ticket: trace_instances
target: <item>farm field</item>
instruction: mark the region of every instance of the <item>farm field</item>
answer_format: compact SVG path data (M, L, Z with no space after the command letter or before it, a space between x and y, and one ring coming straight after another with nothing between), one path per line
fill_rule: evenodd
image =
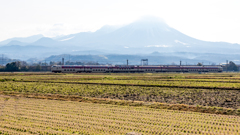
M7 92L22 94L51 94L72 95L84 97L107 98L121 100L129 100L149 102L155 102L175 104L197 105L223 107L227 108L240 109L240 82L240 74L236 73L200 74L178 74L174 73L148 74L56 74L44 73L40 74L20 73L7 73L3 74L0 74L0 92L9 93Z
M208 106L226 107L230 108L239 109L240 103L240 90L221 90L215 89L211 90L207 89L198 89L180 88L158 87L152 87L130 86L108 85L79 84L57 83L28 82L11 82L1 82L0 88L4 92L22 94L48 94L73 95L83 97L106 98L121 100L130 100L150 102L155 102L177 104L199 105Z
M149 73L135 74L127 73L113 74L109 73L105 74L69 74L37 73L0 73L0 129L1 133L16 134L125 134L129 132L136 132L144 134L236 134L239 132L240 108L240 73L216 73L200 74L186 73L182 74L178 73L159 73L153 74Z
M0 102L2 106L0 118L0 130L1 134L23 134L21 135L33 134L99 134L110 135L115 134L125 134L131 132L135 132L143 134L214 134L219 135L224 134L239 134L240 121L240 117L236 116L222 115L192 112L161 109L154 109L143 107L135 107L115 105L103 104L86 103L71 101L45 100L41 99L18 98L14 97L2 96L0 98Z

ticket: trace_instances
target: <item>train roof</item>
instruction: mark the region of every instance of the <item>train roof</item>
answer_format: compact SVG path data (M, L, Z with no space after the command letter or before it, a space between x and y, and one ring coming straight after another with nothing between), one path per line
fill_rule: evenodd
M51 66L54 67L70 68L73 67L91 67L89 68L94 67L102 67L100 68L107 67L112 67L127 68L132 68L136 67L143 68L223 68L220 66L194 66L190 65L192 66L186 65L179 66L175 65L145 65L141 66L137 65L53 65L55 66Z

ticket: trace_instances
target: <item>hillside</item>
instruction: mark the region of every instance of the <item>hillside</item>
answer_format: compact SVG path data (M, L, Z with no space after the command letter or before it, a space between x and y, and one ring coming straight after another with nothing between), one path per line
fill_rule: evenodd
M0 42L0 43L4 49L0 49L0 53L8 53L8 56L14 58L21 56L28 58L35 57L47 57L51 55L64 54L81 55L90 54L94 55L99 54L110 55L108 54L131 55L144 55L146 56L154 52L165 54L169 53L173 57L179 57L178 52L191 53L191 57L196 58L199 60L216 61L214 58L214 60L205 54L216 54L220 56L224 56L228 55L231 60L240 60L239 57L235 57L240 50L240 45L223 42L211 42L199 40L191 37L171 27L167 24L161 19L153 17L144 17L130 24L122 26L109 26L107 25L94 32L82 32L54 38L43 37L42 35L37 35L29 37L23 38L14 38L10 39ZM179 58L184 59L192 60L187 56L183 55ZM198 54L200 53L206 56L203 60ZM169 59L167 58L164 60L169 61ZM33 53L26 53L27 52L35 52ZM223 57L224 61L228 58L224 58ZM222 61L222 59L217 61ZM23 50L25 51L18 51Z

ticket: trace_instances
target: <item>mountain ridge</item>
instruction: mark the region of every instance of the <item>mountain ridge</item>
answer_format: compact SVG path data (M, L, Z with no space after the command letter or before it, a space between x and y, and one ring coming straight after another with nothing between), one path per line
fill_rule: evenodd
M129 24L121 26L112 26L106 25L94 32L82 32L59 37L57 38L51 38L45 37L41 35L36 35L24 38L13 38L0 42L0 44L7 43L5 46L17 45L28 46L24 50L31 46L46 47L49 47L48 52L52 52L53 54L68 53L86 52L91 49L94 52L101 50L101 52L115 54L149 54L153 52L166 53L182 52L203 53L214 53L237 54L240 50L240 45L224 42L216 42L204 41L194 38L183 33L173 28L166 24L164 20L154 17L144 17L140 19ZM5 53L2 49L0 53ZM29 43L30 40L34 42ZM33 47L32 48L29 50L33 50ZM21 42L26 41L28 42Z
M8 39L1 41L0 40L0 45L6 45L12 41L14 40L17 41L25 43L30 43L34 42L43 37L45 37L41 34L37 34L39 35L34 35L27 37L16 37Z

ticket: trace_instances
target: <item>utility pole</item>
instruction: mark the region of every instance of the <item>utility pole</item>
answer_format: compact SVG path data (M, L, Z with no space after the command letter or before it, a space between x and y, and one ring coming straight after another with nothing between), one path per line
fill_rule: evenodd
M128 58L127 60L127 67L128 65Z
M228 71L227 66L228 68L228 60L226 60L226 73Z
M2 55L2 67L3 65L3 53Z
M62 58L62 65L64 65L64 58Z
M180 59L180 65L181 67L181 62L182 62Z
M4 66L4 54L2 54L2 66Z

